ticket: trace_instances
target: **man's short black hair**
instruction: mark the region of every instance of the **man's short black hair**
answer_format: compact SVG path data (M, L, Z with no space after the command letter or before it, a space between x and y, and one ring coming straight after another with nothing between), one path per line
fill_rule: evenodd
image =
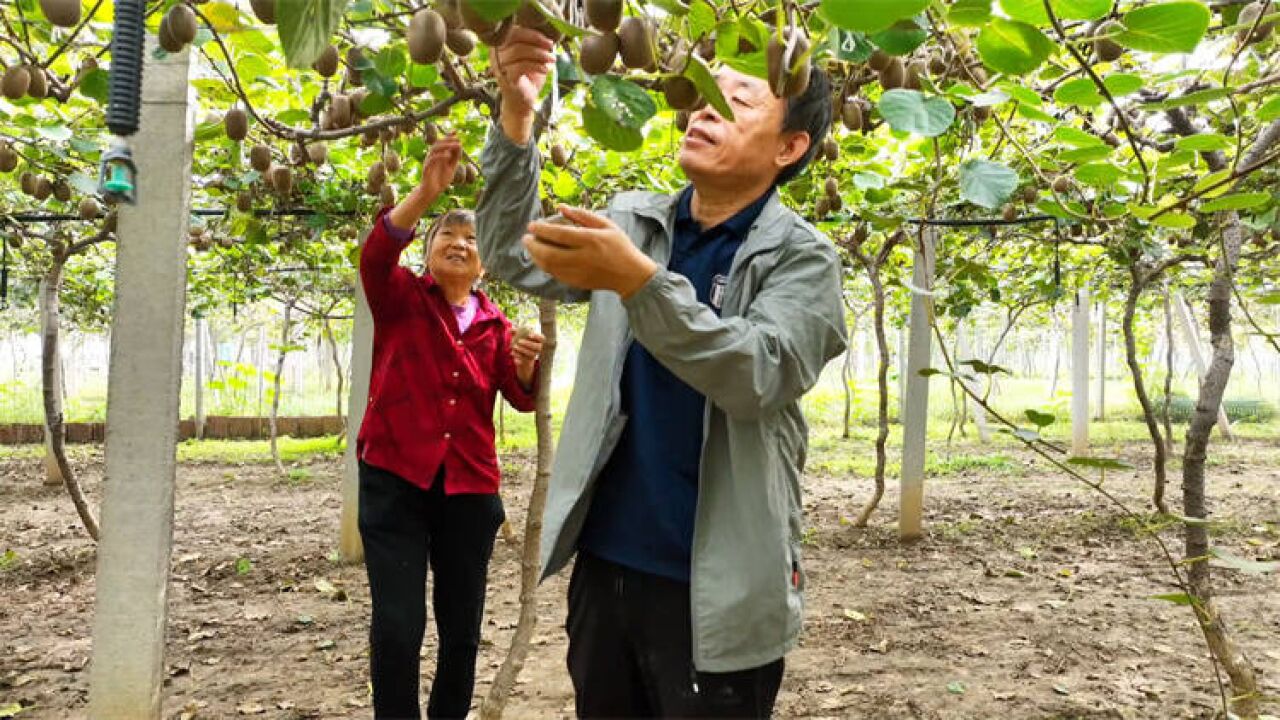
M833 113L830 81L826 72L816 64L811 68L810 81L804 93L787 100L787 107L783 125L783 132L807 132L810 139L809 148L800 159L783 169L777 177L776 184L782 186L801 174L819 151L830 130Z

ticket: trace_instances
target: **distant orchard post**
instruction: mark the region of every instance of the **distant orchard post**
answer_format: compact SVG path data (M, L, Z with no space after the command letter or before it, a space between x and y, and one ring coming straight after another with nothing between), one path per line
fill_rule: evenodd
M97 568L89 715L96 720L160 718L164 658L168 579L171 557L175 468L185 317L186 267L194 122L188 49L156 58L155 35L149 35L145 58L140 132L133 143L138 205L120 207L107 415L105 487Z
M932 297L924 293L931 291L934 278L936 230L930 226L923 230L914 254L912 282L913 286L909 326L909 346L906 366L907 371L903 419L903 444L900 481L899 535L901 540L915 540L923 535L923 497L927 434L929 379L920 372L931 367L931 341L933 306Z
M1089 350L1090 334L1090 307L1089 292L1087 288L1081 288L1076 294L1072 315L1072 403L1071 407L1072 427L1072 456L1088 456L1089 448L1089 396L1090 362Z
M356 442L367 405L371 372L374 323L357 273L357 279L350 365L351 379L346 430L347 444L344 459L344 475L342 489L342 508L339 543L339 554L344 562L355 563L363 560L363 550L358 528L359 470Z

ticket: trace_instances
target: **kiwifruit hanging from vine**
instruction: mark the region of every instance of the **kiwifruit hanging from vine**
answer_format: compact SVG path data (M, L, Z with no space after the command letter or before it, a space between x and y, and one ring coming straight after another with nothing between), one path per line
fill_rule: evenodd
M89 197L85 197L80 202L78 208L78 214L81 220L91 220L97 218L101 213L101 206L95 198Z
M276 191L283 196L289 196L292 190L293 178L291 169L286 166L277 166L272 172L272 184Z
M768 77L770 88L777 97L795 97L803 93L808 88L812 64L806 59L802 59L809 49L809 40L797 29L786 29L781 40L775 35L771 35L767 48ZM787 46L791 44L793 34L795 38L794 49L789 63L784 63Z
M550 148L550 159L553 164L558 167L565 167L568 163L569 155L565 147L558 143L553 143Z
M236 107L229 110L224 118L224 126L227 137L232 140L238 142L243 140L247 136L248 126L248 119L244 110L240 108Z
M864 121L861 104L859 100L855 98L850 98L845 101L842 108L841 115L842 120L846 128L851 131L856 132L862 130Z
M18 163L18 155L6 141L0 140L0 172L8 173L13 171L16 167Z
M250 0L251 7L256 17L264 24L275 24L276 20L276 0Z
M44 70L38 66L28 66L28 71L30 80L27 92L28 97L35 99L43 99L47 96L48 90L48 84L47 77Z
M360 67L363 64L364 58L363 50L357 46L352 46L347 52L345 57L346 65L346 78L348 85L359 86L363 85L363 79Z
M367 172L366 178L368 186L376 190L380 189L385 182L386 178L386 169L385 164L381 161L374 162Z
M907 89L916 90L921 90L921 78L926 72L925 64L921 61L913 61L906 66L903 87Z
M603 33L617 31L622 18L623 8L623 0L586 0L585 7L587 19L591 26Z
M464 28L448 29L446 36L446 44L450 51L460 57L465 57L470 55L474 50L478 41L476 34L469 30Z
M169 26L169 31L173 38L183 45L189 44L195 39L198 29L196 17L192 9L187 5L180 3L173 6L165 16Z
M305 148L298 144L290 145L289 156L290 163L294 165L300 165L304 163L307 157Z
M378 142L378 132L375 130L368 130L361 134L359 143L363 147L371 147Z
M941 52L934 52L929 55L928 62L928 67L931 74L938 76L942 76L946 74L949 68L949 64L946 59L945 55Z
M439 140L440 136L439 130L435 124L429 121L423 128L423 137L424 141L428 146L432 145Z
M1059 175L1054 181L1052 185L1054 191L1060 194L1065 193L1071 190L1072 184L1070 178L1065 175Z
M250 149L250 164L252 168L260 173L266 172L270 168L272 160L271 151L268 146L259 144L254 146Z
M339 66L340 62L338 51L336 47L332 45L327 45L312 66L315 71L323 77L328 78L333 76L336 72Z
M824 191L827 197L832 198L840 197L838 180L834 177L827 177L824 183Z
M468 163L464 167L464 184L467 185L473 184L479 177L479 172L477 166Z
M466 173L465 164L460 164L456 166L452 182L453 186L463 186L466 182Z
M362 107L369 94L368 90L364 88L359 88L349 95L353 122L354 125L355 120L365 115L362 109Z
M1255 1L1244 7L1238 15L1237 24L1247 26L1237 32L1237 40L1243 44L1252 44L1264 41L1271 35L1275 24L1271 22L1259 23L1255 29L1253 26L1263 14L1266 3ZM1269 12L1275 12L1280 8L1273 3Z
M37 178L33 195L37 200L42 201L48 198L53 193L53 184L48 178L42 177Z
M248 212L252 210L253 206L253 198L251 193L247 191L243 191L238 194L236 200L236 207L241 212Z
M351 127L353 119L352 104L349 96L341 94L333 95L329 109L330 119L334 127L341 129Z
M52 188L53 196L60 202L70 202L72 195L72 190L69 184L64 179L58 179L52 183Z
M1037 202L1039 195L1038 189L1034 186L1025 186L1022 191L1022 198L1024 202L1029 204Z
M623 19L617 32L619 40L619 53L625 66L632 69L644 69L650 67L654 64L652 27L642 18L632 16Z
M558 42L563 39L564 35L539 8L538 0L525 0L515 14L515 24L519 26L534 30L542 34L554 42ZM541 7L552 13L556 13L557 19L561 19L554 2L541 3Z
M307 155L312 164L321 165L327 161L327 145L321 142L317 142L307 146Z
M834 138L828 135L822 146L822 152L825 158L829 161L836 161L839 156L839 144Z
M1098 59L1104 62L1113 62L1117 60L1123 55L1124 48L1111 37L1125 30L1124 26L1115 21L1108 21L1099 26L1093 40L1093 46Z
M384 184L379 192L380 200L380 204L383 206L394 206L396 202L396 195L393 187L389 184Z
M881 72L889 65L893 58L882 50L877 49L872 53L867 62L868 66L874 71Z
M460 12L458 0L437 0L435 4L437 11L445 22L446 26L449 30L457 29L462 27L462 20Z
M24 171L20 176L20 188L25 195L34 196L38 180L35 175L28 171Z
M31 82L31 75L25 66L17 65L12 65L6 69L0 84L0 90L7 99L14 100L20 99L26 94Z
M691 118L691 112L682 110L676 113L675 121L675 125L678 131L682 132L686 132Z
M504 42L512 25L511 17L497 22L492 22L486 19L476 10L474 6L487 0L459 0L459 7L463 25L475 33L480 40L490 46L499 46Z
M606 74L613 66L620 48L620 37L611 31L597 35L593 35L583 39L580 54L580 64L584 72L593 75Z
M906 71L901 59L895 57L890 59L889 63L879 74L879 81L882 87L886 90L902 88L906 79Z
M824 218L830 214L831 210L831 204L829 199L825 195L824 197L819 198L815 205L815 216L818 218Z
M81 16L81 5L80 0L40 0L39 4L44 15L51 24L61 27L74 27L79 23Z
M1011 203L1006 203L1002 209L1002 218L1006 221L1011 222L1017 219L1018 215L1017 208Z
M714 38L710 37L706 37L698 43L695 49L698 55L709 62L716 57L716 44Z
M383 154L383 162L387 173L396 174L401 168L401 159L396 151L389 149Z
M161 48L170 53L176 53L182 50L184 46L174 35L170 26L168 17L167 15L161 18L157 32L158 40Z
M440 14L430 9L421 9L414 14L408 26L407 39L409 54L413 62L420 64L432 64L438 61L442 55L448 30Z
M679 110L694 110L701 106L703 100L695 84L686 77L679 75L674 75L664 79L662 86L663 92L670 107Z
M838 193L834 195L828 195L827 198L829 201L832 212L837 212L843 209L843 201L841 196Z

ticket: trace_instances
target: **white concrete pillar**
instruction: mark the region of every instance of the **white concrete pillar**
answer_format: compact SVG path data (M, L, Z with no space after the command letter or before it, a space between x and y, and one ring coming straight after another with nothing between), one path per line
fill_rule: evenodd
M1104 300L1097 303L1098 313L1097 356L1097 386L1098 396L1094 418L1098 420L1105 420L1106 416L1107 350L1107 308Z
M195 406L194 415L195 439L203 439L205 422L204 397L205 382L204 377L205 364L204 347L203 319L196 317L195 322L195 365L194 382Z
M909 325L910 332L903 420L903 443L900 482L899 536L903 541L921 538L923 530L923 500L927 434L929 378L921 375L921 371L931 367L931 341L933 310L933 298L913 289ZM931 291L933 284L936 231L931 227L925 229L919 246L914 249L912 286L920 290Z
M350 366L350 381L346 428L347 442L344 460L344 476L342 490L342 512L340 524L339 555L345 562L354 563L363 561L363 550L358 528L359 472L356 442L367 405L372 361L373 337L374 326L372 317L357 273L357 283L353 324Z
M1076 293L1072 314L1072 353L1071 357L1072 385L1072 402L1071 406L1072 426L1072 455L1079 457L1087 456L1089 451L1089 365L1090 311L1089 292L1087 288L1083 288Z
M143 720L160 718L173 516L173 500L185 316L185 290L194 116L188 50L156 58L154 35L148 35L143 76L141 126L132 143L138 204L120 208L108 400L105 487L97 568L89 716L95 720Z
M1197 374L1198 383L1202 383L1207 370L1207 364L1203 353L1203 349L1196 324L1185 297L1180 293L1176 293L1174 301L1176 318L1186 346L1191 357ZM1229 420L1223 405L1219 405L1218 412L1218 427L1224 437L1230 440L1234 439Z

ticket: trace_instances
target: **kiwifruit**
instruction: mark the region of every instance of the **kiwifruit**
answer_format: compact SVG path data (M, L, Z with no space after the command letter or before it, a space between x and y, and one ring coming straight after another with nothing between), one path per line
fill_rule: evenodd
M321 142L317 142L307 146L307 154L310 161L316 165L323 165L327 160L327 145Z
M930 72L934 75L941 76L946 74L949 68L949 64L946 60L945 56L940 52L931 53L928 60L928 67Z
M24 244L24 240L22 235L18 233L13 233L8 236L8 241L11 247L16 250L21 248Z
M446 38L446 44L450 51L460 57L464 57L468 56L473 52L478 40L476 34L469 30L464 28L455 28L447 31Z
M879 76L879 81L882 87L886 90L902 88L906 79L906 70L901 60L895 57L890 59L884 70L880 71Z
M118 227L118 212L113 211L106 215L103 224L103 230L109 233L115 233Z
M44 70L38 66L30 65L28 69L30 80L27 92L28 97L35 99L44 99L48 93L48 81L47 76Z
M971 69L970 72L972 74L974 82L981 87L985 87L989 79L988 75L984 68L980 66Z
M973 117L978 124L983 124L989 120L992 112L990 107L984 106L975 106L973 112Z
M270 147L260 144L253 146L250 150L250 164L253 169L261 173L266 171L270 168L272 160Z
M378 134L376 130L369 130L362 133L359 142L362 147L371 147L378 142Z
M101 207L95 198L89 197L85 197L80 201L78 209L79 217L83 220L89 220L97 218L101 213Z
M423 134L424 142L428 145L432 145L439 140L440 135L439 130L434 123L428 122L423 129Z
M351 99L348 95L337 94L332 97L330 108L329 108L331 120L334 126L341 129L351 127L353 119L353 115Z
M1019 216L1016 207L1010 203L1006 203L1002 209L1002 218L1006 221L1013 221Z
M191 8L184 4L180 3L173 6L164 17L168 20L170 33L174 39L184 45L194 41L198 29L196 17Z
M253 204L253 198L251 193L246 191L238 193L236 200L237 209L242 212L248 212L252 210Z
M831 210L837 212L843 209L843 202L842 197L838 194L826 196L830 204Z
M289 162L294 165L299 165L305 162L306 158L306 149L299 144L292 144L289 149Z
M244 110L237 107L229 110L224 118L224 126L227 137L232 140L237 142L241 141L247 136L248 126L248 119Z
M553 25L537 4L537 0L525 0L515 14L515 25L535 30L555 42L559 42L564 36L562 32ZM554 1L541 6L550 12L556 12L556 7Z
M276 0L250 0L251 7L256 17L264 24L275 24L276 20Z
M321 76L327 78L333 76L336 72L340 63L338 52L336 47L332 45L327 45L317 60L312 65L313 69Z
M695 84L684 76L677 75L668 77L663 81L662 88L669 106L678 110L693 110L701 105L702 98Z
M236 243L236 239L228 235L222 235L217 238L217 242L220 247L227 249L234 247Z
M465 184L466 180L466 175L465 164L460 164L456 166L452 184L455 186L460 186Z
M397 152L389 149L384 153L383 162L386 172L392 174L399 172L401 168L401 160Z
M815 205L815 216L818 218L824 218L830 214L831 208L830 200L825 195L824 197L819 198Z
M903 86L907 89L917 90L921 90L921 78L926 72L925 64L921 61L913 61L906 66Z
M841 115L843 123L848 130L855 132L860 131L863 127L863 117L861 103L856 99L852 98L846 100L843 105Z
M587 19L591 26L603 33L612 32L617 30L621 21L623 9L623 0L586 0L585 7Z
M381 161L377 161L371 165L367 173L367 183L370 187L380 189L385 182L386 178L386 165Z
M72 191L70 186L65 180L59 179L52 183L53 196L60 202L70 202L72 195Z
M839 145L835 139L829 135L828 135L822 146L823 156L829 161L836 161L839 156Z
M293 180L291 168L284 166L277 166L272 172L272 185L279 194L283 196L287 196L291 194Z
M1039 197L1039 190L1034 186L1026 186L1022 192L1022 197L1024 202L1029 204L1037 201Z
M26 94L31 82L31 75L25 66L13 65L6 69L3 78L0 82L0 89L5 97L11 100L16 100L21 98Z
M0 172L8 173L13 171L16 167L18 162L18 155L10 146L7 142L0 140Z
M770 88L777 97L795 97L803 93L808 87L812 64L807 60L796 63L809 51L809 41L799 30L787 29L782 40L775 35L771 36L767 48L768 74ZM784 56L787 46L791 41L792 33L799 33L789 67L784 66Z
M837 179L833 177L827 177L824 183L824 191L827 196L831 198L839 197L839 184Z
M413 62L421 64L432 64L438 61L442 55L448 30L440 14L431 9L421 9L414 14L409 24L407 38L409 53Z
M1112 147L1119 147L1121 140L1114 132L1107 132L1102 137L1103 141L1108 145Z
M91 72L99 69L96 59L91 56L86 56L80 63L73 81L73 85L78 86L82 83L85 77Z
M382 206L394 206L396 202L396 197L394 189L390 184L384 184L379 192L380 198L380 202Z
M678 131L683 132L687 130L691 117L690 111L685 111L684 110L676 112L675 124Z
M20 176L20 187L23 193L30 195L34 195L38 180L35 175L28 171L24 171Z
M159 44L166 51L172 53L180 52L184 46L174 35L170 26L168 17L167 15L161 19L157 32Z
M464 184L469 185L475 182L479 176L479 172L477 166L470 164L466 164L464 167L464 172L465 176L464 180Z
M48 178L42 177L37 178L33 195L37 200L42 201L48 198L53 193L53 184Z
M707 61L713 60L716 56L716 44L714 38L710 37L706 37L696 45L696 53Z
M868 66L873 70L877 72L882 72L890 63L894 58L881 50L877 49L872 53L867 62Z
M1053 189L1056 193L1067 193L1071 188L1071 179L1064 175L1059 175L1054 181L1052 185Z
M558 168L562 168L568 164L568 152L561 143L555 142L552 146L552 163Z
M600 34L587 37L582 42L580 54L580 64L584 72L593 75L605 74L612 68L620 48L620 37L611 31Z
M349 95L350 99L353 124L355 119L362 117L365 115L362 109L363 104L369 95L369 91L363 87L357 89ZM377 139L375 131L375 140Z
M79 23L81 16L81 5L80 0L39 0L40 7L47 20L54 25L62 27L74 27Z
M478 38L487 45L496 47L503 44L513 24L510 18L495 22L488 21L475 10L473 6L487 0L459 0L459 8L463 25L475 33Z
M1237 24L1247 26L1237 32L1237 40L1243 44L1249 44L1261 42L1267 38L1273 32L1274 22L1259 23L1250 34L1250 29L1263 13L1266 3L1255 1L1244 7L1238 15ZM1273 4L1272 12L1279 8Z
M346 80L349 85L358 86L363 85L362 71L360 70L360 66L363 62L364 56L362 49L356 45L347 50L345 58L346 64Z
M436 10L441 16L449 30L453 30L462 27L462 20L460 12L458 0L437 0L436 5Z
M1124 26L1115 21L1108 21L1098 27L1093 44L1094 50L1099 60L1105 62L1113 62L1123 55L1124 49L1110 36L1125 30Z
M653 48L652 29L646 21L638 17L631 16L624 19L621 23L617 32L619 39L619 53L625 66L632 69L643 69L652 66L654 62Z

